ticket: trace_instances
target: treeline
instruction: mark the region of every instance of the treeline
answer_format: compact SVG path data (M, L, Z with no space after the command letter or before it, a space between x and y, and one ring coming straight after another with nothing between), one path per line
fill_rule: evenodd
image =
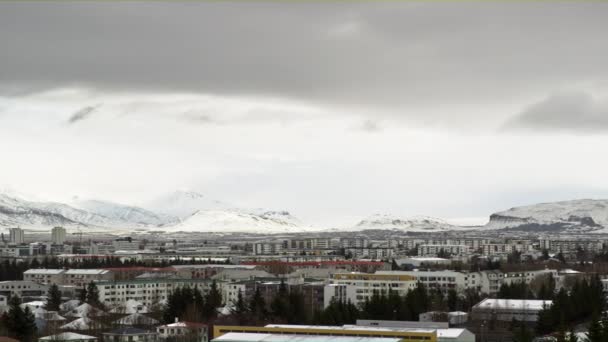
M8 301L8 311L2 314L0 321L0 335L4 335L16 338L20 341L25 342L33 341L37 330L34 315L28 305L24 308L21 307L22 301L18 296L12 296Z
M165 323L172 323L177 318L181 321L202 322L206 322L214 319L218 314L217 309L222 305L222 295L215 281L213 281L207 293L203 295L202 291L197 287L193 288L187 287L178 287L170 294L168 298L162 314L162 318Z
M550 332L557 331L564 326L583 321L592 317L599 317L606 305L606 300L604 295L601 281L599 276L595 276L588 280L585 279L577 282L573 285L570 291L567 291L563 288L549 299L553 301L553 304L539 312L536 329L538 334L545 334Z
M0 281L13 280L23 280L23 274L26 270L43 268L50 269L59 269L63 268L70 269L85 269L104 268L127 267L157 267L162 268L174 265L223 264L230 264L230 261L222 262L216 262L210 259L197 259L193 260L177 258L171 261L161 260L163 261L149 260L142 261L140 260L128 259L123 261L118 258L109 256L105 257L95 257L82 260L59 259L54 257L46 257L41 260L35 258L28 261L17 261L15 258L10 261L7 259L0 263Z

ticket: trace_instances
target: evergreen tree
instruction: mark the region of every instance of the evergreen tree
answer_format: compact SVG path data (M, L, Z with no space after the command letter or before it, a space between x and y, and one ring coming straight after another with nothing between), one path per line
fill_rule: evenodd
M251 317L259 321L265 321L268 315L265 301L258 287L255 291L250 301L249 306L249 310Z
M85 286L84 285L79 294L79 300L81 303L85 303L87 300L87 287Z
M99 307L103 306L102 305L99 299L99 291L95 283L91 281L87 286L86 293L86 303L87 303L93 306Z
M8 331L9 335L17 338L21 341L31 341L36 331L35 318L28 306L25 310L21 308L21 300L17 295L10 297L9 304L9 308L8 312L4 317L4 321Z
M239 325L245 325L247 322L248 308L242 294L242 292L239 288L237 299L233 304L232 308L231 309L231 314L235 316Z
M207 319L215 318L217 315L217 310L222 304L222 297L221 293L218 288L217 284L214 279L211 285L209 291L205 297L204 302L204 314Z
M587 334L586 334L588 342L602 342L603 336L603 329L598 316L594 314L594 316L589 327Z
M450 289L448 292L447 299L447 303L449 311L455 311L457 310L458 300L458 295L455 289Z
M182 313L180 309L181 290L178 286L167 298L167 303L164 308L163 313L163 320L166 324L173 323L177 317L178 319Z
M282 278L276 295L273 298L270 305L271 312L275 319L282 320L287 318L290 313L289 302L289 293L286 284Z
M52 284L49 288L48 292L47 293L47 301L45 307L46 311L59 311L61 303L62 303L61 294L57 285L56 284Z
M288 310L287 320L289 324L302 324L306 322L307 318L304 301L304 298L302 294L299 290L293 290L289 292L288 299Z

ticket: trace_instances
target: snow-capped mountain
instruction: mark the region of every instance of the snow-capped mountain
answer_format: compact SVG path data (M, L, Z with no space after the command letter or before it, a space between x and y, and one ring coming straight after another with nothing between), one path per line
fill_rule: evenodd
M0 226L9 227L21 226L27 228L46 228L54 226L75 227L133 228L176 223L177 219L173 217L167 217L155 214L139 208L119 205L101 201L79 201L78 206L55 202L30 201L19 198L12 195L0 194Z
M209 210L201 210L195 213L180 223L171 227L162 228L163 230L171 232L202 232L233 233L237 232L248 233L268 234L287 233L298 233L311 229L297 224L298 220L287 212L265 212L258 214L236 209L211 209Z
M152 225L154 226L169 225L179 222L179 218L170 215L160 214L138 207L120 204L106 201L96 200L76 200L70 204L75 207L104 217L119 222L125 222L143 225Z
M144 204L144 207L155 212L164 214L170 216L176 217L182 220L186 219L195 213L200 210L224 209L235 208L229 204L218 201L196 192L190 191L176 191L166 195Z
M0 194L0 226L9 227L15 227L19 226L26 227L47 227L60 225L63 226L84 226L79 222L75 221L56 212L40 208L33 204L36 202L30 202L13 197L4 194Z
M379 230L400 230L408 232L432 232L453 230L462 228L450 224L444 221L434 218L422 216L417 216L409 218L402 218L386 214L375 214L361 221L353 227L353 230L359 231L362 230L370 230L374 229Z
M553 230L557 231L564 230L587 231L599 232L603 230L608 230L608 200L579 199L581 200L575 200L536 204L532 205L511 208L505 211L495 213L490 216L490 221L486 224L485 228L490 229L510 229L533 230Z

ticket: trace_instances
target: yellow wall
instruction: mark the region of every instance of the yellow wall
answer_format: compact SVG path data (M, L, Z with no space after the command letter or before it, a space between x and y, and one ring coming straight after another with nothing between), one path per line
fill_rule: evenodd
M338 329L315 329L314 326L308 327L309 326L297 327L262 327L240 326L222 326L216 325L213 331L213 338L216 338L226 333L231 332L260 333L292 334L309 335L322 335L345 336L359 336L382 337L394 337L401 338L405 341L430 342L437 342L436 332L379 331L373 330L349 330L337 328Z

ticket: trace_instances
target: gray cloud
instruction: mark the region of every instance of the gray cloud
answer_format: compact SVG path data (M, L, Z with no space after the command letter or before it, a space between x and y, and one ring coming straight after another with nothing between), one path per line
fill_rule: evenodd
M254 3L177 2L129 3L70 3L0 3L0 42L3 46L1 88L21 89L16 93L51 87L79 85L111 89L200 92L226 95L245 94L292 98L340 106L382 108L400 116L419 118L419 111L402 111L400 107L475 105L517 100L521 95L553 88L555 84L576 81L599 81L608 79L608 70L603 64L608 58L608 44L603 36L608 29L608 6L598 3L408 3ZM454 118L453 110L444 110L440 121L463 122L462 117Z
M85 119L89 117L98 109L100 105L97 105L93 106L87 106L83 108L80 109L73 114L72 114L68 120L68 124L73 124L77 122Z
M608 103L600 101L587 92L575 92L574 91L557 93L549 96L545 99L526 108L521 114L507 122L504 127L505 130L543 130L562 131L583 132L581 133L604 131L608 130Z

